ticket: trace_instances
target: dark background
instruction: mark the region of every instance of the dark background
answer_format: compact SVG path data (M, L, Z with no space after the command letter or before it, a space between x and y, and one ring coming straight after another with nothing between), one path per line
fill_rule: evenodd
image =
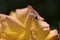
M26 5L31 5L44 19L45 17L45 21L47 21L50 25L51 30L52 29L56 29L55 28L59 31L60 29L59 25L60 19L60 11L59 13L60 6L58 5L60 5L58 1L59 0L0 0L0 13L2 13L8 15L9 15L9 12L13 10L15 11L15 9L19 8L23 8L28 6Z

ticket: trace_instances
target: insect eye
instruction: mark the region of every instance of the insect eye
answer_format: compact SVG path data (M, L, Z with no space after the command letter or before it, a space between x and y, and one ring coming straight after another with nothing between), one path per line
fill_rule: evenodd
M30 15L32 18L37 19L37 16L35 14L31 13Z

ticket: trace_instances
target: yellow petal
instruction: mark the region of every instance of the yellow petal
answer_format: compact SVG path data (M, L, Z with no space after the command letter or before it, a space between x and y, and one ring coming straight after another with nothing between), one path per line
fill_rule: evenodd
M25 36L26 32L23 32L22 34L18 36L18 40L23 40L24 36Z
M58 33L56 29L53 30L52 29L46 39L47 40L58 40Z
M0 36L3 32L3 29L1 23L0 24Z
M60 34L59 35L58 39L59 37L59 40L60 40Z
M10 35L3 33L2 35L1 33L1 38L5 39L6 40L16 40L17 39L17 35L16 37L13 33L14 37L10 34Z
M11 11L10 14L11 15L9 16L16 17L16 13L13 11Z
M33 32L32 30L34 36L38 37L36 39L40 40L44 40L47 36L49 33L48 31L45 31L38 25L37 20L33 20L32 23L33 21L32 25L33 29L32 28Z
M7 39L1 38L0 39L1 40L5 40Z
M10 30L14 32L20 33L24 31L24 25L19 21L15 18L10 16L7 16L6 19L6 21Z
M31 9L31 6L27 6L29 7L21 9L16 9L16 17L24 24L25 21L27 17L31 11L30 7Z
M25 23L23 24L26 26L25 29L25 33L22 34L22 39L20 34L20 36L19 39L24 40L30 40L30 35L31 35L30 31L31 25L32 20L30 16L28 16Z
M2 23L1 21L2 27L1 29L4 29L0 32L2 32L0 36L2 37L10 40L11 38L15 39L18 35L18 33L12 31L9 27L6 21L3 21ZM6 37L3 35L4 33L6 36Z
M24 37L25 40L30 40L31 32L30 34L31 24L32 20L30 16L29 16L25 24L26 28L25 31L26 29L26 33Z

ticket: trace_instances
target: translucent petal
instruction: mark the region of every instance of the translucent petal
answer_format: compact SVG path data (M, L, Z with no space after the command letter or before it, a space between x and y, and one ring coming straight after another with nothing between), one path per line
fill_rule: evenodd
M21 34L23 35L22 39L20 34L20 36L19 39L24 40L30 40L31 32L30 33L31 25L32 20L30 16L28 16L25 23L23 24L26 26L25 29L25 33Z
M48 31L44 31L38 24L36 20L31 21L34 23L32 23L33 31L32 30L33 34L36 38L36 39L40 40L44 40L47 36L49 33ZM35 30L34 28L35 26Z
M20 33L24 31L24 25L19 21L15 18L10 16L7 16L6 19L6 21L10 30L14 32Z
M31 9L31 6L27 6L29 7L21 9L16 9L16 17L24 24L25 21L27 17L31 11L30 7Z
M53 30L52 29L46 39L47 40L58 40L58 33L56 29Z
M9 16L16 17L16 13L13 11L11 11L10 14L11 15Z

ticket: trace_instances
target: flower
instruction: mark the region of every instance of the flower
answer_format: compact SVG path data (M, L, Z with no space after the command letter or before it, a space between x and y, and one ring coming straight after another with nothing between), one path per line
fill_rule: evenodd
M22 9L16 9L16 12L11 12L10 15L0 14L0 40L53 40L54 37L54 39L54 40L57 39L55 36L58 36L58 33L56 29L51 31L48 23L43 20L45 19L41 17L38 13L39 12L37 12L30 6L27 7Z

